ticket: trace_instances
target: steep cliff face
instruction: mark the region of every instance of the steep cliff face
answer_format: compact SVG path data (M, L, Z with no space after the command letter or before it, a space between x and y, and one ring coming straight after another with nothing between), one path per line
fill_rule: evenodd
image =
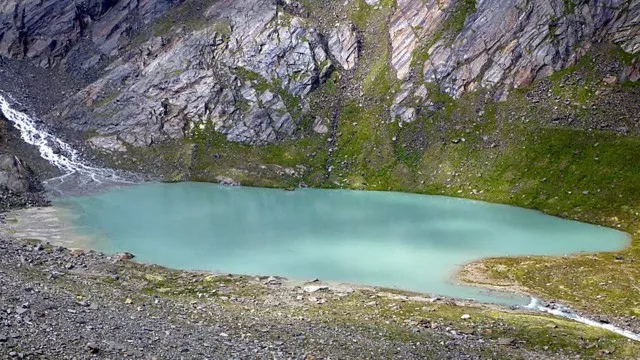
M254 144L271 143L292 136L296 129L296 120L291 113L303 111L298 103L323 82L333 66L318 33L302 19L284 12L272 2L257 1L219 1L207 10L204 21L206 25L192 31L163 37L153 37L128 54L128 60L120 59L113 64L107 75L80 92L60 107L61 116L77 126L78 130L97 130L105 135L91 140L92 145L109 144L108 150L122 149L120 142L138 146L147 146L169 138L183 138L186 132L195 127L205 128L225 134L230 140ZM73 119L93 119L81 122Z
M36 0L8 0L0 4L0 55L20 59L29 59L44 67L52 67L61 64L71 66L78 65L87 69L99 62L102 57L114 55L129 41L130 37L142 24L150 22L176 4L179 0L160 0L156 1L142 0L82 0L78 1ZM69 63L70 54L77 56L73 63Z
M611 43L623 50L627 61L615 67L615 82L635 81L639 78L640 26L640 2L615 0L566 1L562 0L379 0L328 1L260 0L124 0L46 1L12 0L0 6L0 55L31 62L46 68L62 68L72 76L90 80L85 87L43 116L47 122L85 134L86 145L112 156L134 147L148 147L173 139L190 139L196 134L223 134L229 141L254 145L274 144L306 136L327 137L334 144L338 126L340 109L323 111L343 100L364 104L371 100L371 89L383 88L387 93L375 100L386 108L377 114L379 122L412 123L425 114L443 108L439 98L446 95L456 99L470 93L488 92L493 100L507 100L511 89L525 87L569 66L575 65L597 43Z
M437 82L443 91L457 98L465 91L472 91L480 87L498 88L500 96L504 96L510 87L521 87L575 63L595 42L610 41L620 45L627 53L637 53L640 49L638 30L640 23L640 1L588 1L569 6L572 2L550 1L526 1L515 0L496 3L484 1L479 3L475 12L469 16L461 33L450 43L441 39L428 49L429 58L424 65L424 76L426 81Z

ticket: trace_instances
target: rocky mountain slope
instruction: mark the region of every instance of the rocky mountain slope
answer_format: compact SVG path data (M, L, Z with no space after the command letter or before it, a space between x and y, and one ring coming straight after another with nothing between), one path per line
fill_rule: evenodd
M618 228L633 234L633 246L621 253L590 257L525 260L497 259L487 263L489 274L548 298L558 298L593 313L636 317L640 296L637 287L640 234L640 87L640 1L632 0L208 0L8 0L0 5L0 92L11 94L16 106L39 117L45 126L81 150L89 162L149 174L168 180L226 181L252 185L287 187L307 186L399 191L460 196L538 209L556 215ZM26 158L43 178L50 173L13 134L2 151Z
M207 137L222 133L229 141L250 144L271 144L302 137L308 132L327 133L333 119L320 116L316 106L331 106L319 95L330 80L339 82L338 97L360 101L366 99L367 87L379 87L369 79L375 71L389 73L391 103L386 114L380 114L380 122L411 123L435 105L433 99L441 93L456 99L467 93L486 89L494 99L507 100L510 89L525 87L575 63L595 45L602 42L614 43L633 60L612 74L621 81L636 81L640 75L635 54L640 51L640 2L636 1L475 1L425 1L421 0L322 2L236 0L150 1L24 1L7 1L0 10L0 55L45 68L62 69L85 86L40 116L54 126L85 134L86 144L102 152L124 152L129 147L146 147L174 139L187 139L202 131Z

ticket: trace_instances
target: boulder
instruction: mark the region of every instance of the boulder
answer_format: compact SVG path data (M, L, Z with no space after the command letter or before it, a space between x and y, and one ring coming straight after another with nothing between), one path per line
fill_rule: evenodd
M343 69L348 70L355 68L359 55L359 44L355 28L352 23L346 23L338 26L332 30L328 40L329 51Z
M115 255L114 258L115 261L127 261L133 259L135 256L132 254L128 252L123 252Z
M29 192L31 180L31 171L24 165L20 159L12 155L0 154L0 189L4 189L16 193L24 193Z
M217 176L216 179L221 185L228 186L241 186L241 184L233 179L229 177L221 176Z

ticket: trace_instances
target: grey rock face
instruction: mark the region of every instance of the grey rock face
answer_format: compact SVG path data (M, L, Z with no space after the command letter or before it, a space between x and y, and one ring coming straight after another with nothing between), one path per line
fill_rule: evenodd
M252 144L272 143L293 135L296 129L296 119L290 113L301 109L287 109L284 96L302 100L323 81L332 65L316 31L308 26L303 19L278 13L275 3L270 1L218 1L207 12L211 24L202 29L174 38L151 38L128 60L117 61L106 76L84 89L58 108L57 116L67 119L66 123L81 131L93 130L101 133L100 137L90 140L91 145L109 151L117 150L122 142L138 146L148 146L168 138L181 138L193 131L217 131L227 135L229 140Z
M320 41L319 34L302 19L289 14L279 13L275 1L246 0L242 1L227 0L218 2L209 10L208 17L224 23L228 22L233 30L220 60L229 67L242 67L258 74L268 81L279 81L283 89L296 96L305 96L316 87L331 65L326 52Z
M140 45L128 46L140 27L153 21L181 2L177 0L7 0L0 4L0 55L34 62L43 67L79 68L94 74L100 68L100 78L68 98L43 119L47 122L79 132L93 132L87 144L93 148L112 153L125 152L127 145L147 146L166 140L187 137L199 132L220 132L230 140L250 144L274 143L297 135L299 121L311 102L308 98L333 70L352 71L357 68L361 50L358 31L369 32L376 29L357 29L343 19L333 27L327 27L328 19L318 22L313 17L319 15L305 13L303 3L292 0L219 0L206 3L199 14L198 25L168 22L173 28L158 36L140 37ZM468 15L459 34L440 35L462 0L397 0L388 18L390 66L404 85L395 93L389 110L391 119L401 123L412 122L423 108L429 108L425 84L432 83L453 97L481 88L495 89L497 99L504 99L512 88L523 86L573 64L596 42L607 41L617 43L628 53L640 52L640 1L604 0L581 1L569 10L563 0L485 0L476 2L476 11ZM640 77L637 62L620 73L620 79L636 80ZM320 135L328 132L328 124L321 120L311 126ZM368 6L388 6L377 1L367 1ZM312 25L317 23L324 30L322 35Z
M126 36L136 27L161 15L178 2L178 0L146 1L126 0L5 0L0 5L0 55L22 59L32 59L44 67L51 67L63 61L65 57L75 44L88 37L93 48L97 54L112 55L126 40Z
M447 13L447 9L451 6L454 0L447 0L443 1L431 0L426 1L420 0L398 0L396 8L390 20L390 26L389 30L391 42L391 65L397 73L398 79L404 79L409 72L413 53L421 40L430 35L439 27L445 18Z
M355 28L352 24L343 24L335 28L331 33L328 42L329 49L332 55L339 63L343 69L348 70L355 68L359 55L359 45Z
M614 0L592 0L578 4L572 14L561 0L544 0L533 3L521 0L479 1L477 11L469 17L463 30L450 45L443 40L435 43L429 50L429 59L424 65L424 76L427 81L438 83L443 91L457 98L466 91L472 91L480 87L498 88L498 97L504 98L509 88L525 86L536 80L575 63L593 42L612 41L618 44L627 52L636 53L640 50L640 1L625 2Z
M5 189L17 193L24 193L29 190L30 182L30 178L29 171L16 156L0 154L0 189Z
M97 137L93 137L88 140L87 143L94 148L101 149L108 152L125 152L127 149L122 141L118 140L117 136L106 136L102 137L98 136Z

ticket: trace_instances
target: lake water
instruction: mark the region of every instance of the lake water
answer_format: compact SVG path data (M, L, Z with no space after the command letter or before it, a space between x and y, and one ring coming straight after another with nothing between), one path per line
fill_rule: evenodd
M64 209L75 230L88 239L90 248L109 253L127 251L135 254L138 261L159 264L172 268L258 275L278 275L301 280L318 278L323 280L382 286L502 304L526 304L530 299L456 284L451 280L461 265L484 257L526 255L564 255L569 253L612 251L624 248L630 242L627 234L612 229L556 218L531 210L454 198L396 193L309 189L292 191L243 187L230 188L212 184L182 183L178 184L148 184L117 189L97 195L67 198L55 201L55 205Z

